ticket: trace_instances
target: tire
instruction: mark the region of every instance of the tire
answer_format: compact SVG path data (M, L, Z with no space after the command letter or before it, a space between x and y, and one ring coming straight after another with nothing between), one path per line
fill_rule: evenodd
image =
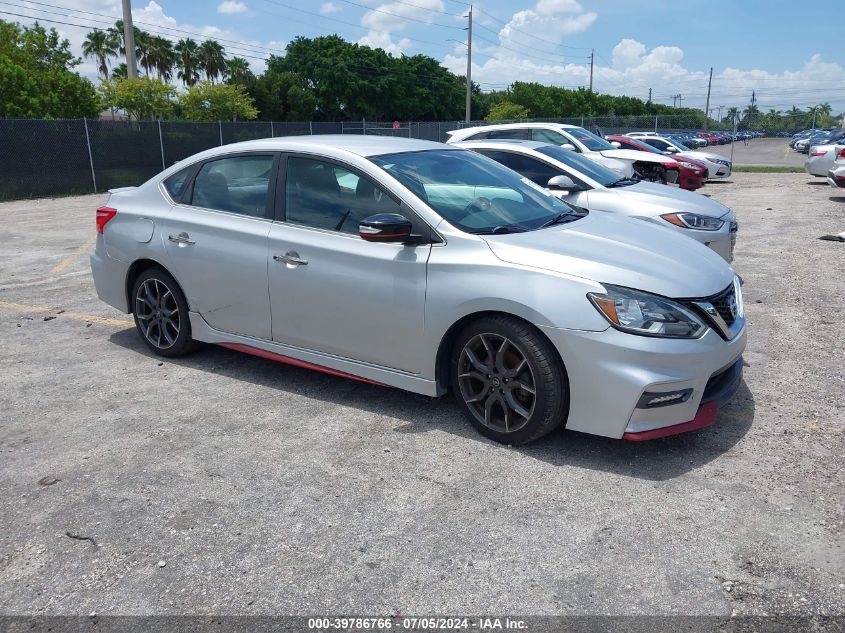
M457 337L452 352L450 366L450 381L451 389L459 408L481 434L496 441L512 445L525 444L548 434L563 423L568 413L569 403L568 376L556 351L547 339L534 327L518 319L502 315L483 317L467 326Z
M143 271L134 282L131 297L131 302L136 328L142 340L155 354L166 357L178 357L194 351L198 345L192 338L186 298L175 279L163 269L155 267Z

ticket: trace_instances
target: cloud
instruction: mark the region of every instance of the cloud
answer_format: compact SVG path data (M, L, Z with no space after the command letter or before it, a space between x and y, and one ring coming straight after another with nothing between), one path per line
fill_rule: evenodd
M390 33L379 31L370 31L368 34L358 40L357 44L384 49L389 55L398 56L405 52L411 46L412 42L408 39L404 37L397 42L393 42Z
M598 16L595 12L584 12L583 7L575 0L539 0L533 9L527 9L514 13L511 19L499 32L500 44L507 48L538 48L542 52L544 48L551 54L555 44L561 43L564 37L586 31L596 20Z
M690 69L684 66L684 51L676 46L656 46L650 49L635 39L622 39L612 50L610 63L597 56L594 69L594 87L596 91L612 94L633 96L646 99L651 87L654 101L673 104L673 95L681 94L684 107L703 108L706 100L709 71ZM845 109L845 98L832 87L845 85L845 67L838 63L826 61L819 55L814 55L796 68L775 72L756 69L727 68L713 75L710 106L716 110L735 106L743 108L748 105L753 89L759 108L785 110L794 105L804 108L825 101L831 101L835 114ZM473 66L473 80L479 82L484 90L501 89L515 81L532 81L571 88L589 85L589 62L546 62L494 46L482 49ZM457 50L444 57L443 64L455 74L465 74L466 56Z
M361 20L361 24L371 30L384 33L389 33L402 30L414 22L432 23L432 18L437 14L432 11L444 11L444 5L442 0L418 0L413 4L405 2L390 2L384 3L365 13Z
M226 15L233 15L237 14L248 15L252 15L246 4L238 0L225 0L219 4L217 8L218 13Z
M324 15L328 15L340 12L342 9L333 2L330 1L322 3L319 9L320 14Z

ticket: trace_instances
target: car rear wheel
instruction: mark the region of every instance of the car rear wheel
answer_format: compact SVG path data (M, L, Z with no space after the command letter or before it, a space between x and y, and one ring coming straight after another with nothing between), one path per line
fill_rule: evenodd
M456 340L450 366L451 388L460 408L479 432L492 439L509 444L522 444L538 438L552 431L562 423L568 410L568 381L565 370L554 348L535 328L517 319L504 316L480 318L463 330Z
M195 350L197 344L192 340L187 302L183 293L171 275L161 268L151 268L141 273L133 284L132 297L134 318L137 330L145 344L156 354L167 357L177 357Z

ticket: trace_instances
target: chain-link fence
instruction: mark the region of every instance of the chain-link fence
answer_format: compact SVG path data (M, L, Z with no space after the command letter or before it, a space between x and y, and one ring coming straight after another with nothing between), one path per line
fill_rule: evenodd
M166 167L205 149L246 140L271 137L318 134L361 134L413 138L445 142L449 131L468 126L491 124L485 121L463 122L372 121L300 122L245 121L241 122L71 120L27 120L1 119L0 124L0 200L79 194L104 191L116 187L139 185ZM699 129L701 122L694 116L658 116L636 117L604 116L560 119L555 122L579 125L603 134L637 131L654 131L663 132Z

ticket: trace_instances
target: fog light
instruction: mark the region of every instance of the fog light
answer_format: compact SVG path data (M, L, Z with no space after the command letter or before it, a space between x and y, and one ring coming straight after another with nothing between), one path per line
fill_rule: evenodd
M683 403L687 401L692 394L693 389L689 388L686 389L668 392L645 392L640 398L637 404L637 408L643 409L660 407Z

